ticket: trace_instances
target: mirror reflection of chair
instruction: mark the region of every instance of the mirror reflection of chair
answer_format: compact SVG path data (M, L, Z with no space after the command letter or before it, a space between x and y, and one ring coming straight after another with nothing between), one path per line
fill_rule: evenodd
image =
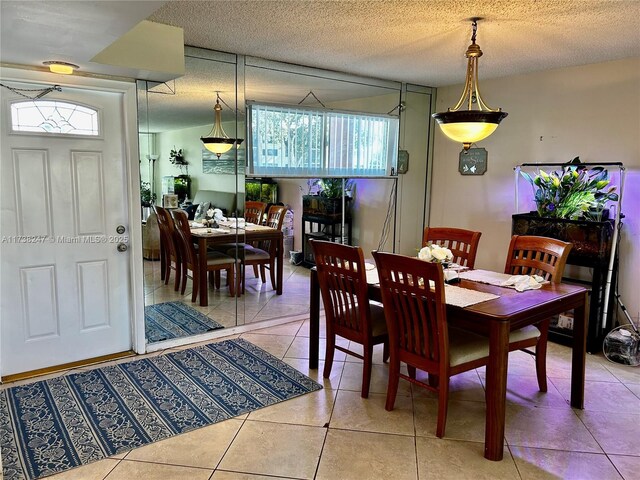
M454 257L453 261L458 264L472 269L474 268L478 245L482 233L480 232L456 228L442 227L425 227L423 235L423 240L422 245L425 246L429 243L437 244L450 249Z
M326 314L326 350L323 377L330 378L335 349L364 360L361 396L366 399L369 393L373 351L374 345L384 343L383 361L388 359L388 338L383 306L377 303L369 301L364 259L361 248L324 241L310 240L311 246L314 253L317 268L318 280ZM364 346L362 355L336 344L336 335Z
M210 278L217 289L220 289L220 270L226 270L228 287L231 296L235 296L236 290L236 282L235 275L236 263L235 259L219 252L212 251L204 252L207 257L206 267L206 271L200 271L199 255L204 253L198 251L191 238L191 232L186 212L179 210L172 210L171 214L175 223L178 243L182 261L181 276L181 294L184 294L186 288L187 274L188 270L191 270L193 283L192 290L192 302L196 301L198 293L206 296L208 292L199 292L199 280L201 275L214 275Z
M245 206L244 217L246 222L252 223L257 225L261 225L263 220L264 212L265 214L266 205L264 202L254 201L246 201Z
M180 271L182 263L179 255L179 251L176 245L176 235L174 222L168 210L159 206L153 205L153 209L156 215L160 232L160 250L161 272L161 278L167 286L169 282L171 270L175 270L174 290L178 291L180 283L181 271Z
M446 423L450 377L487 364L489 352L489 338L447 326L443 273L441 264L425 262L412 257L374 251L373 255L377 265L389 339L390 357L386 410L393 410L400 378L438 393L438 410L436 436L444 436ZM416 379L416 368L429 374L429 384ZM407 365L409 376L400 372L401 361Z
M261 279L264 284L266 281L265 267L269 269L272 288L276 290L276 280L275 263L277 260L276 244L270 240L257 241L255 245L244 244L244 248L239 245L237 249L229 249L227 255L236 255L241 263L240 281L241 285L241 292L245 293L245 271L247 266L254 266L260 268ZM268 210L266 226L277 230L281 230L285 215L287 211L287 207L283 206L273 205Z
M505 266L505 273L512 275L538 275L553 283L560 283L572 244L551 238L536 236L524 236L514 235L511 240ZM536 371L539 388L541 392L547 392L546 367L546 354L550 319L547 318L538 324L538 327L532 326L521 329L522 339L510 339L510 351L519 349L534 355L536 359ZM535 346L535 353L524 349Z

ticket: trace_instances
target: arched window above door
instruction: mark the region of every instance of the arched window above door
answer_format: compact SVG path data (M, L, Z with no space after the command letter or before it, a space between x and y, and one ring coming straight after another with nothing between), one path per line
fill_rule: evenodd
M83 105L64 101L52 100L26 100L11 103L11 123L13 132L62 135L87 136L100 137L99 111Z

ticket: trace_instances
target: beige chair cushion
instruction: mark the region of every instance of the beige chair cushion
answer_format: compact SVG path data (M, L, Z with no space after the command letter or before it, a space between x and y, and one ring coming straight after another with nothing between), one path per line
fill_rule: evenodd
M207 253L207 265L223 265L228 264L232 265L235 264L235 259L227 255L217 252L213 251Z
M238 258L239 258L245 261L264 260L268 260L271 258L269 253L261 249L257 248L247 245L245 245L244 249L238 251ZM227 255L235 256L237 250L233 249L227 250Z
M509 341L512 343L524 340L532 339L540 337L540 332L538 328L532 325L530 325L517 330L510 333Z

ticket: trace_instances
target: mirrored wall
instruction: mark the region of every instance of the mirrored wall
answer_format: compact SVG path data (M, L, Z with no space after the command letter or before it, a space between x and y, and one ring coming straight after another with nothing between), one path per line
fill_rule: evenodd
M309 310L309 251L307 239L314 236L361 245L367 257L374 248L392 251L404 248L398 222L404 208L424 212L430 112L432 101L432 90L419 87L408 93L407 86L396 82L371 79L231 54L185 47L186 75L166 84L138 81L141 186L143 211L143 240L147 342L164 345L176 338L204 339L225 328L282 318L302 321ZM337 225L308 222L308 194L317 191L316 179L297 177L253 177L247 165L247 105L252 102L342 110L385 115L404 115L401 110L408 111L412 126L401 120L400 148L410 149L411 166L418 179L408 192L409 180L401 175L378 179L351 178L344 181L348 191L347 198L336 201L346 207ZM182 215L172 210L184 211L192 228L206 236L206 241L193 235L191 248L204 249L215 264L220 255L230 257L235 266L234 272L223 266L210 272L206 281L198 280L198 290L206 289L206 306L202 305L200 291L193 302L193 280L190 266L185 282L170 251L162 262L160 245L168 243L158 224L166 213L170 219ZM240 146L218 156L204 148L200 138L209 136L214 124L214 106L219 95L223 131L230 137L243 140ZM255 224L267 222L269 207L283 205L280 240L270 237ZM249 211L245 216L245 201L262 201L266 208L261 222L249 221ZM412 245L420 239L421 223L413 217L404 243ZM246 246L260 249L278 258L253 262ZM400 203L407 194L412 199L403 207ZM179 257L180 234L174 237ZM230 281L242 275L244 282ZM412 138L404 138L408 127Z

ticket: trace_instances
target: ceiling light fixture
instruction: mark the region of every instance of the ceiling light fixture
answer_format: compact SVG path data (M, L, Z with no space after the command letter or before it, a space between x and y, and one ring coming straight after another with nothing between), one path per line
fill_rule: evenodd
M482 18L471 18L473 31L471 39L472 42L465 53L468 61L465 86L462 94L457 104L445 112L438 113L431 115L438 123L443 133L454 141L463 143L465 152L472 144L490 136L497 128L499 124L508 114L500 109L491 109L483 100L480 93L478 82L478 59L483 53L476 41L477 22ZM468 106L466 110L460 110L464 105ZM475 104L477 108L473 109Z
M221 116L222 108L220 104L221 99L218 92L216 92L217 97L214 109L215 113L215 120L213 128L207 137L201 137L201 140L206 148L215 154L219 158L224 153L230 150L234 144L238 146L243 142L243 139L230 138L224 131L222 127Z
M74 70L79 69L79 66L74 64L69 63L60 61L47 61L42 63L49 67L50 72L59 74L63 74L68 75L73 74Z

